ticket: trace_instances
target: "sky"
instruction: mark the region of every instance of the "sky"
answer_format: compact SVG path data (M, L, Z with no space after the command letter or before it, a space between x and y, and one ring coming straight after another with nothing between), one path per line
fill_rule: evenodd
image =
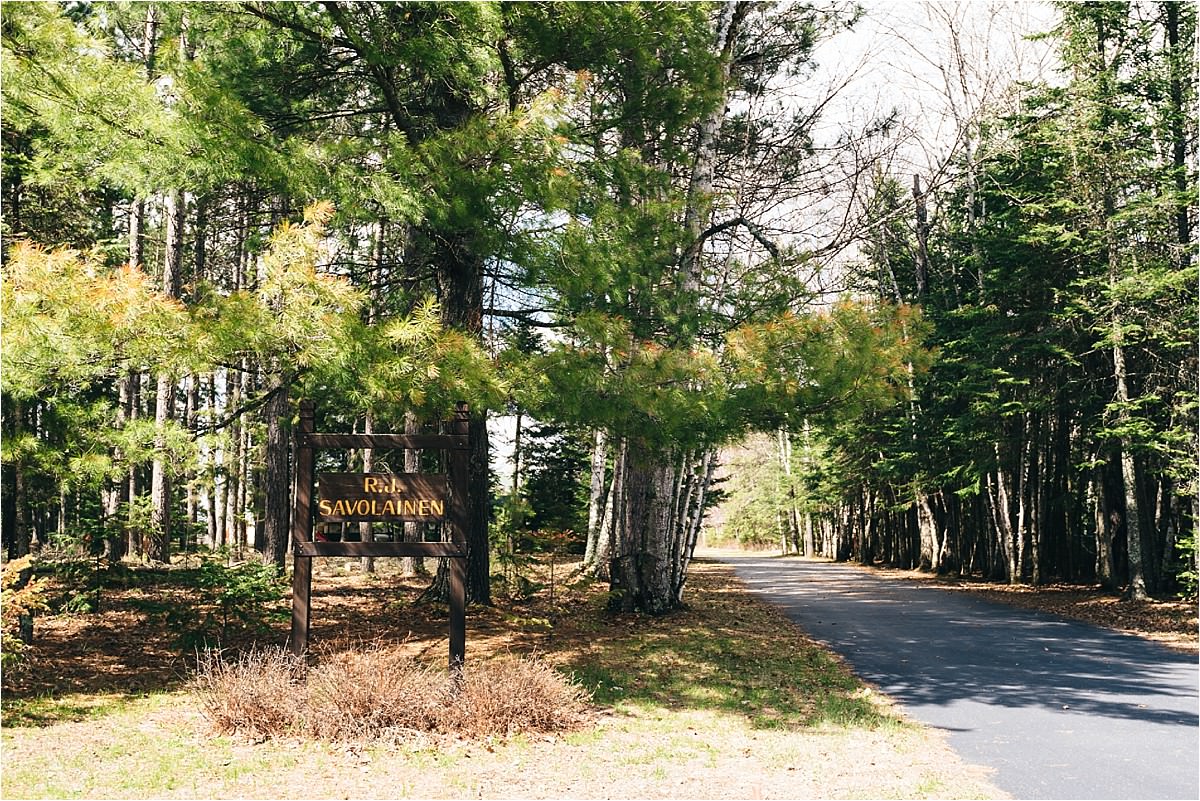
M1001 110L1012 106L1016 83L1053 79L1055 61L1050 43L1029 40L1029 36L1053 29L1058 15L1049 3L984 0L921 2L897 2L893 0L859 0L866 13L851 30L839 32L818 45L814 53L815 71L775 87L780 94L770 100L807 108L833 95L814 134L817 145L828 145L895 111L898 120L890 135L865 143L857 159L882 158L887 171L908 186L914 173L922 175L925 186L937 182L941 169L963 148L962 132L984 109ZM807 196L804 207L781 207L776 229L809 232L796 235L795 245L819 248L854 197L847 179L819 203ZM488 419L493 463L504 487L511 484L514 417L500 416ZM834 274L838 263L857 258L851 247L835 256ZM847 163L829 164L827 175L848 172Z
M852 30L838 33L818 46L813 58L820 66L811 81L814 90L849 79L849 86L829 108L825 123L832 132L897 109L902 130L896 135L910 140L898 155L897 165L928 170L940 164L957 141L959 124L979 113L981 106L1003 107L1012 97L1010 89L1015 83L1052 78L1055 63L1050 42L1029 40L1030 35L1047 32L1056 24L1057 12L1046 2L886 2L867 0L865 16Z

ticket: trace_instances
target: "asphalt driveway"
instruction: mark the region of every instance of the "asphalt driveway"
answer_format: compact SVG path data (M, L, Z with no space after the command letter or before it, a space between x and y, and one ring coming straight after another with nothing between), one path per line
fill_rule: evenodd
M845 656L857 674L900 703L911 718L947 731L950 744L966 761L995 768L993 783L1020 799L1195 799L1200 797L1200 756L1197 658L1135 637L922 584L880 577L855 567L804 560L722 555L752 589L779 606L809 634Z

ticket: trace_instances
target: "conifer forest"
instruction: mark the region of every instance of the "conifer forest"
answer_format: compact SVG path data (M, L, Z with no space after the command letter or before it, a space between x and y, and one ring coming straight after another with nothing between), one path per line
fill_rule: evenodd
M302 400L314 402L317 432L434 434L462 400L470 406L467 599L487 605L496 580L529 540L547 539L579 554L617 611L664 614L687 602L689 565L698 542L709 541L1022 584L1097 583L1137 599L1195 594L1197 560L1197 6L1168 0L1047 4L1036 30L1007 30L1021 5L924 4L925 31L863 55L874 73L837 72L829 42L858 42L884 5L834 2L5 2L0 9L3 153L2 378L3 547L7 558L74 550L102 562L162 563L208 550L290 569L295 428ZM317 471L438 472L433 452L374 449L322 453ZM328 523L320 536L345 540L440 540L438 524ZM445 592L446 566L409 557L405 569L428 572L431 593ZM969 35L965 7L1012 47ZM922 56L940 48L949 56L922 73ZM865 85L883 100L854 100Z

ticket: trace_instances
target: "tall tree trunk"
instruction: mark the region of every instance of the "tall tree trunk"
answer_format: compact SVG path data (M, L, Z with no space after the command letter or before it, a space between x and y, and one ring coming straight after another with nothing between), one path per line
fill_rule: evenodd
M923 300L927 290L929 277L928 239L930 227L928 220L926 201L926 194L922 189L921 182L919 174L913 174L913 193L916 217L917 253L915 264L916 297L919 302Z
M376 221L371 251L371 267L368 279L368 287L367 325L372 326L377 322L379 313L379 286L382 276L386 229L386 224L383 218ZM364 521L359 524L361 542L374 542L374 530L372 524ZM373 449L367 448L362 451L363 472L373 472L374 464L374 456ZM372 573L376 570L373 556L362 557L361 566L364 572ZM368 411L364 421L364 434L374 434L374 415Z
M483 308L484 264L466 233L458 232L443 236L435 271L442 305L442 323L448 327L455 328L479 339L483 336ZM468 512L466 590L468 603L491 604L488 537L489 481L489 444L485 411L472 409L469 426L470 462L468 496ZM445 559L441 561L431 594L437 598L448 598L449 567Z
M593 448L590 466L590 476L588 510L588 529L583 564L585 569L592 569L597 563L597 556L604 514L607 452L607 436L603 429L598 428L594 431Z
M362 459L363 473L369 473L374 471L374 452L372 448L364 448L361 455ZM365 542L373 542L375 537L371 522L363 521L359 524L360 532L360 541ZM361 558L361 567L365 573L372 573L376 570L373 557L367 556ZM374 433L374 415L369 412L365 415L363 433L369 435Z
M427 571L423 557L401 557L401 574L406 576L425 575ZM405 449L403 459L404 473L415 473L420 471L421 451L416 449ZM407 522L404 525L404 541L409 542L417 542L421 536L421 523ZM420 422L414 412L408 411L405 415L404 429L406 434L419 434L421 430Z
M21 557L30 553L32 541L31 527L29 516L28 491L26 471L22 465L16 465L13 478L13 495L15 531L13 535L13 543L10 550L10 556ZM12 427L13 440L19 438L26 430L26 413L24 404L20 401L12 401L9 407L9 413L13 422Z
M290 490L289 447L286 422L290 408L289 400L290 374L278 373L272 375L268 390L272 396L263 409L267 428L266 461L263 483L263 534L264 556L281 569L285 566L289 533Z
M1095 575L1100 584L1106 588L1111 589L1117 585L1115 558L1113 551L1114 537L1112 520L1108 507L1108 501L1102 467L1094 471L1093 477L1089 485L1089 497L1094 515L1096 556Z
M718 454L713 449L706 449L699 463L693 470L694 483L689 492L690 501L687 512L682 521L684 528L681 539L682 547L674 568L674 595L677 603L682 602L682 596L689 566L698 541L703 522L706 499L717 463Z
M1128 436L1122 436L1119 442L1121 474L1124 486L1125 508L1124 520L1127 538L1127 550L1129 570L1129 584L1126 595L1132 600L1144 600L1148 598L1145 575L1145 567L1142 556L1142 539L1137 479L1131 441ZM1118 419L1123 424L1128 424L1130 419L1129 410L1130 396L1127 383L1127 374L1123 342L1123 323L1117 293L1119 263L1112 216L1113 211L1107 214L1109 286L1112 295L1112 344L1113 374L1116 386L1116 398L1118 406ZM1112 201L1106 201L1106 206L1110 206Z
M672 575L674 569L685 561L673 558L684 547L678 540L688 528L675 519L681 504L675 494L680 486L677 456L642 441L627 441L624 445L622 491L614 503L614 553L609 562L613 609L661 614L679 605L676 588L682 588L682 578ZM700 124L690 178L683 226L692 235L693 245L682 255L679 265L679 295L675 310L684 322L695 314L694 293L699 287L702 227L709 214L707 196L711 193L717 134L726 112L733 53L741 22L751 7L749 2L727 2L721 7L714 35L713 52L717 55L719 100ZM650 140L633 130L621 132L625 140L644 143ZM643 158L652 163L658 158L643 145ZM688 323L683 322L683 337L691 336Z
M995 445L997 456L997 464L995 470L986 473L987 487L987 498L996 534L995 540L1002 556L1005 576L1009 584L1017 584L1020 579L1018 526L1014 526L1012 518L1012 503L1011 496L1016 493L1010 492L1005 469L999 458L999 444Z
M220 447L211 443L208 447L209 474L210 479L205 486L205 504L207 512L207 543L211 549L218 547L223 524L223 514L219 504L224 498L223 487L220 481L223 466ZM217 419L216 371L207 374L205 398L205 413L208 420L212 421Z
M662 614L676 607L671 570L673 490L676 478L672 463L663 459L657 449L640 442L630 442L628 448L623 504L617 511L622 520L612 564L610 610L624 612L638 611L653 614Z
M789 542L796 553L801 551L799 521L792 466L792 445L790 433L785 428L781 428L776 431L777 451L786 486L786 495L783 511L784 532L782 532L785 542L784 553Z
M1177 195L1175 217L1177 243L1181 246L1179 260L1181 267L1190 262L1194 248L1191 238L1190 210L1194 205L1194 192L1188 192L1187 129L1188 112L1184 104L1183 88L1190 72L1195 69L1191 48L1181 45L1179 12L1181 4L1169 1L1161 3L1165 16L1166 37L1169 48L1169 94L1171 106L1170 129L1174 182Z
M144 553L144 532L135 507L139 498L139 466L131 464L128 472L126 497L129 503L126 524L127 544L125 549L126 555L135 554L140 558ZM132 371L126 375L128 414L127 418L131 423L141 417L141 394L142 378L140 372Z
M596 554L592 571L597 580L612 582L612 562L621 534L622 517L617 511L623 507L626 470L627 439L620 439L614 447L612 474L600 522Z
M152 561L170 562L172 528L171 509L172 494L170 457L166 452L167 427L174 420L175 380L168 372L162 372L157 376L155 402L155 449L151 470L151 532L148 556ZM186 206L182 190L171 190L165 197L166 238L162 282L163 293L170 298L178 298L181 292L184 225Z
M714 37L713 51L718 57L718 87L721 93L721 99L700 123L695 151L695 158L690 176L684 222L684 227L693 241L697 240L708 217L708 196L712 192L716 158L716 140L726 113L728 86L734 50L741 24L752 4L743 0L726 0L721 9ZM682 266L683 287L689 294L698 290L700 249L692 248L685 256Z
M226 441L228 445L224 455L225 471L223 511L219 545L235 545L238 537L237 527L238 523L242 468L244 459L242 449L242 425L240 419L235 419L230 424ZM226 384L227 414L241 406L241 369L234 368L226 371L225 380Z

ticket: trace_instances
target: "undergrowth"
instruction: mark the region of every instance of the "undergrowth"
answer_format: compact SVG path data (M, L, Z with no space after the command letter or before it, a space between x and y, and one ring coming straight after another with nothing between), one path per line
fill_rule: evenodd
M328 741L397 741L412 733L448 735L471 739L577 729L586 718L589 696L582 688L537 659L506 656L467 664L459 677L380 647L328 654L313 666L282 648L253 649L227 661L214 650L200 652L192 688L200 700L203 711L219 733L249 735L257 738L302 737Z

